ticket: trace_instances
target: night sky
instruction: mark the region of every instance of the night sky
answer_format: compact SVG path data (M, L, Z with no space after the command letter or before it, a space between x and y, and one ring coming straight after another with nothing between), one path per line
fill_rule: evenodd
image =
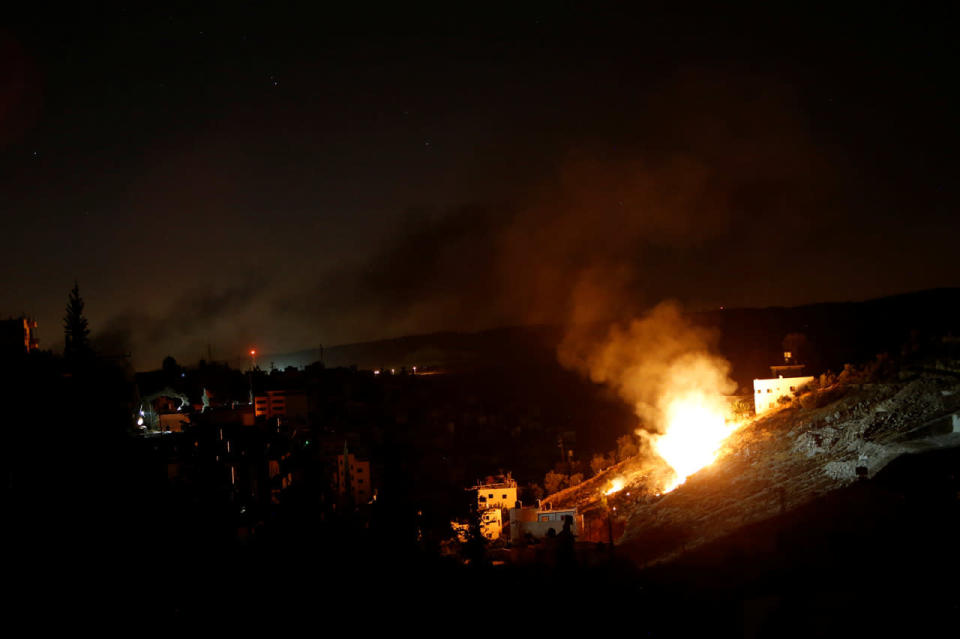
M451 4L385 13L374 3L352 11L316 3L252 10L225 3L202 9L170 5L149 13L110 9L7 15L0 25L0 229L2 240L0 314L34 314L44 347L62 348L62 310L76 278L100 348L131 352L137 368L156 367L167 353L188 364L212 350L216 359L236 358L251 346L274 352L431 331L618 317L671 296L694 308L780 305L859 299L960 283L957 255L957 9L877 4L865 12L799 3L708 10L565 3Z

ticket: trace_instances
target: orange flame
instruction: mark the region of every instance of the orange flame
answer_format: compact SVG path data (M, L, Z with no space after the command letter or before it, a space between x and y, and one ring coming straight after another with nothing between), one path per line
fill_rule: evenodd
M620 491L625 487L625 480L622 476L612 479L610 487L604 492L604 495L610 495Z
M725 441L743 423L727 420L728 409L723 399L700 391L692 391L668 401L665 406L666 430L662 435L645 435L650 438L654 451L672 468L673 476L662 492L670 492L683 483L688 477L716 460Z

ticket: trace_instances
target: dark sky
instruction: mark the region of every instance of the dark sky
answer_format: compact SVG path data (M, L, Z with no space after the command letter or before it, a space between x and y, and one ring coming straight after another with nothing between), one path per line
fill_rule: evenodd
M212 345L215 358L235 357L251 346L278 351L445 329L473 330L504 324L575 321L620 315L672 296L692 307L790 305L816 301L861 299L915 289L958 285L956 9L879 3L865 12L798 3L700 9L550 2L507 5L456 3L384 13L373 3L351 11L314 3L247 10L232 3L141 12L119 9L8 15L0 26L0 229L2 240L0 314L30 313L39 318L44 346L62 345L61 319L69 288L78 279L93 330L105 346L130 349L139 368L157 366L166 353L192 363Z

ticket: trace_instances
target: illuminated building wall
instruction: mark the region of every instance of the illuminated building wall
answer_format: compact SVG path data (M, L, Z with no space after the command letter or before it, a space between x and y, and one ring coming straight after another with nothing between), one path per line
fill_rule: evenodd
M306 394L301 392L277 390L278 391L267 391L267 394L255 397L255 416L270 418L276 417L293 418L306 418L308 414L308 403Z
M511 542L516 543L528 534L538 539L546 537L552 528L557 535L564 529L565 517L569 516L572 520L572 531L575 536L580 535L584 524L583 515L578 513L576 508L548 510L543 510L536 507L510 509L510 532Z
M372 491L369 461L363 461L356 458L352 453L348 453L346 460L343 454L337 455L337 467L336 482L338 493L345 496L350 489L353 501L358 504L368 502L372 495Z
M495 540L500 538L502 531L502 511L498 508L494 508L484 511L480 516L480 529L482 536L489 540Z
M490 508L512 508L516 505L517 499L517 487L515 482L509 483L498 483L476 486L477 494L478 509L482 510Z
M793 392L815 379L811 376L804 377L781 377L770 379L755 379L753 383L754 389L755 413L759 415L776 409L780 406L779 397L793 397Z

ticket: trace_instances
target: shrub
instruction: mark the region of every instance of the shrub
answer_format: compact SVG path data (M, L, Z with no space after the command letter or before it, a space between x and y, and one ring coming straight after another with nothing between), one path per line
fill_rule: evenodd
M544 488L547 494L552 494L557 492L562 489L567 482L569 478L567 475L552 471L548 471L544 479Z

